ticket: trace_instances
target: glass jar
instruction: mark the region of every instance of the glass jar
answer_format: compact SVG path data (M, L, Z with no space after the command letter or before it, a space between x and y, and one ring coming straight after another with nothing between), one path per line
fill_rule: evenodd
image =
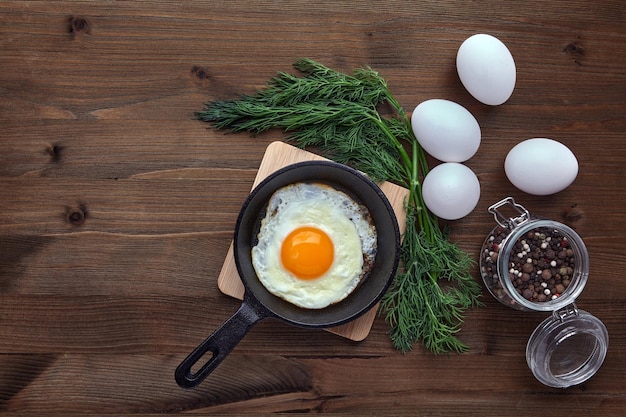
M581 237L569 227L556 221L534 217L510 196L489 207L489 212L493 214L497 225L486 238L481 251L479 262L481 276L490 293L504 305L519 310L549 312L553 313L535 329L528 342L526 352L527 363L536 378L545 385L564 388L582 383L594 375L602 365L608 348L608 333L603 323L591 314L577 308L575 301L582 291L588 279L589 267L588 251ZM507 210L511 212L511 217L504 214Z

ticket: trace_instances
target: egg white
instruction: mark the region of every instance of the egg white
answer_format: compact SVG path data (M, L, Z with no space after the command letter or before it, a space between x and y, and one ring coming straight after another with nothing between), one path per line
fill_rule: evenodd
M316 183L296 183L284 187L276 191L269 201L266 215L262 222L258 236L258 244L252 248L252 262L259 279L268 291L302 308L319 309L343 300L355 289L365 272L373 263L377 246L376 230L366 209L344 193L324 184ZM304 226L312 226L324 231L332 240L334 247L334 259L329 269L320 277L307 280L299 279L283 267L281 259L281 247L286 236L295 229Z

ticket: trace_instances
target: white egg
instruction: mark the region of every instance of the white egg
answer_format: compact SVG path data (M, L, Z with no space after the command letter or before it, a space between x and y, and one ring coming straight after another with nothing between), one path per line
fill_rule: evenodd
M464 162L473 156L479 148L481 139L481 132L478 122L470 112L462 106L452 101L440 99L432 99L420 103L414 110L411 117L412 128L418 141L425 151L435 158L445 162Z
M527 193L537 195L549 195L561 191L570 185L576 178L578 171L578 162L572 151L560 142L546 138L532 138L519 143L510 150L506 157L504 166L506 175L514 186Z
M252 248L252 262L259 279L268 291L302 308L319 309L340 301L351 293L373 264L377 248L376 232L367 209L342 192L321 183L295 183L277 190L271 198L258 235L258 244Z
M477 34L470 37L463 42L458 51L456 61L458 75L463 85L473 97L484 104L493 105L499 105L508 100L512 94L516 83L516 68L514 60L509 50L504 43L495 37L487 34Z
M434 214L440 218L448 220L457 220L469 214L476 206L480 197L480 185L476 176L472 170L466 166L460 163L443 163L433 168L425 177L422 184L422 192L424 201L428 209Z

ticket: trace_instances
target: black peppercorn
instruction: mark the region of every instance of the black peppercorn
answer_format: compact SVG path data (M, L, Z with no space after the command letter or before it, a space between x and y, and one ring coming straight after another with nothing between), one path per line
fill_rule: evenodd
M570 277L573 272L575 263L574 252L570 247L566 236L553 228L541 227L530 231L517 240L513 245L509 255L508 264L508 275L514 288L523 298L535 302L551 301L559 297L566 291L570 281ZM503 229L496 229L488 239L489 245L482 255L483 273L497 275L497 260L499 256L499 246L507 235Z

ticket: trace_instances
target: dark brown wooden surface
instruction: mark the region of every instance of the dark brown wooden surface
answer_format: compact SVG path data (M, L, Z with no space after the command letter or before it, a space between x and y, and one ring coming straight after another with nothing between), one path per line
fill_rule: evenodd
M592 415L619 416L626 408L625 227L626 131L626 3L621 0L525 1L232 1L36 2L0 1L0 412L49 415L106 414L122 415L185 412L212 414L290 412L464 416ZM610 333L609 353L601 371L584 385L565 390L547 388L534 379L524 360L525 341L545 315L512 311L484 294L485 307L469 312L459 337L472 348L468 354L435 357L418 347L406 355L392 349L384 320L378 317L367 340L356 343L321 330L303 330L270 320L257 325L218 369L196 390L182 390L174 383L173 370L192 349L235 311L240 302L220 293L215 283L230 243L237 213L251 186L266 146L281 135L222 135L192 117L206 102L256 90L278 71L289 70L294 58L306 56L345 72L366 64L380 71L406 110L429 98L448 98L466 106L477 118L484 134L481 149L467 164L477 173L483 190L478 207L469 217L450 223L451 238L476 258L483 240L494 225L486 207L510 194L534 213L573 225L587 243L591 260L590 279L577 305L603 320ZM513 189L503 173L503 160L510 147L529 137L549 137L567 144L580 160L580 175L571 187L552 197L534 197ZM516 58L518 82L512 98L502 106L488 108L471 98L457 79L454 63L457 48L466 37L483 31L503 39Z

